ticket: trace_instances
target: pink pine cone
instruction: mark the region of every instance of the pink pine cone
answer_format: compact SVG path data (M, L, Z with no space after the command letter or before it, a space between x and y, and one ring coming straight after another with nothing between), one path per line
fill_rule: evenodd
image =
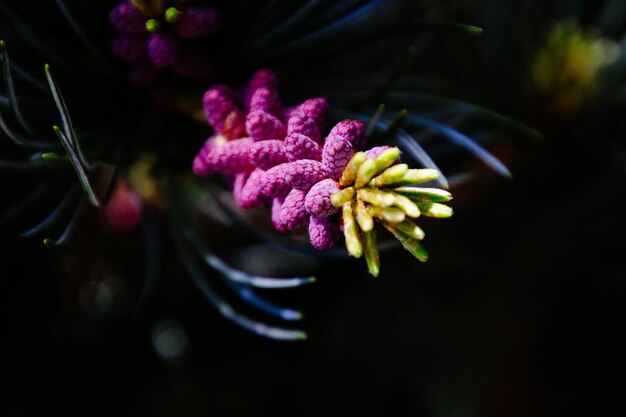
M208 90L203 97L203 107L206 118L215 131L224 134L228 139L235 139L245 136L245 115L237 108L232 99L233 92L227 86L218 85Z
M287 135L290 135L294 133L299 133L304 135L308 137L318 143L320 143L321 139L320 129L318 127L316 123L312 118L301 112L295 112L291 114L287 123Z
M251 78L244 92L243 100L245 109L248 110L250 109L250 102L253 95L258 88L264 87L270 89L276 90L278 86L278 82L276 74L272 71L268 69L259 69Z
M109 14L109 20L118 30L129 33L146 33L145 25L146 17L133 5L126 1L123 1L114 8L113 8Z
M283 233L306 225L309 216L305 208L305 193L295 189L290 191L290 192L284 200L281 211L279 224L275 224L277 230Z
M265 173L266 172L260 169L256 169L251 173L242 189L240 198L238 204L241 208L256 208L266 203L270 200L261 194L261 186Z
M286 137L284 142L286 150L286 154L289 161L294 161L302 159L309 159L318 161L322 161L322 148L317 143L306 136L298 133L293 133Z
M328 136L336 139L340 138L349 142L355 150L361 150L365 145L365 127L363 123L357 120L342 120L333 127Z
M266 140L253 143L248 150L248 157L251 163L260 169L267 170L277 165L287 162L287 157L285 151L285 145L283 141L277 140Z
M330 109L330 105L327 99L323 97L319 97L306 100L295 108L291 113L299 112L303 113L309 117L314 120L319 130L322 131L325 123L326 117Z
M272 139L283 139L285 136L285 128L282 122L272 115L264 111L258 110L252 111L246 116L246 129L250 137L255 141L260 141Z
M277 90L259 86L253 94L250 101L250 111L263 111L272 115L280 120L284 120L284 114L279 95Z
M206 37L216 32L219 28L219 13L215 8L209 7L193 7L189 6L181 9L174 26L179 37L190 39Z
M291 186L285 181L285 173L288 168L289 163L284 163L268 169L259 180L260 195L265 198L270 198L283 197L287 195L291 189Z
M178 51L178 45L175 39L168 35L161 33L152 33L148 39L147 46L148 56L154 65L159 68L164 68L173 65L177 59Z
M326 173L322 163L312 160L299 160L285 164L287 166L284 171L284 179L293 188L304 191L308 191L313 185L326 177Z
M331 179L325 179L315 184L306 195L305 206L309 214L321 217L328 217L338 212L338 208L333 206L330 199L331 195L337 191L339 191L339 187L337 182Z
M209 150L204 157L204 161L207 169L198 175L205 175L214 172L229 173L233 174L252 171L254 167L250 162L248 158L248 150L253 142L250 138L244 138L227 142L223 145Z
M328 176L333 179L338 180L349 161L355 152L350 142L341 136L335 135L331 132L326 139L322 154L322 162Z
M337 239L340 237L341 233L337 216L326 217L310 216L309 229L309 236L311 244L318 250L326 250L333 246Z

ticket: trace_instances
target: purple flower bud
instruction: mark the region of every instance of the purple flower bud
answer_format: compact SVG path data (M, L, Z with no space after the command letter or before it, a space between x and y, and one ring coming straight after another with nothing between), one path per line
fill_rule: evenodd
M275 72L268 69L260 69L252 76L244 92L243 100L245 109L248 110L250 109L250 102L255 91L259 88L264 87L270 89L277 90L278 82Z
M128 2L124 1L110 11L109 16L110 21L118 30L129 33L146 33L145 25L146 17L133 5Z
M174 27L179 37L189 39L206 37L216 32L219 28L219 13L215 8L209 7L193 7L189 6L181 9L176 19Z
M309 159L318 161L322 161L322 148L315 142L306 136L298 133L293 133L286 137L284 143L285 141L286 154L289 161L294 161L302 159Z
M137 35L120 35L113 40L111 46L111 50L114 55L119 58L126 61L134 61L146 56L146 37Z
M241 208L255 208L267 203L270 199L261 195L261 185L266 172L260 169L256 169L251 173L242 189L240 201L238 203Z
M203 106L205 115L209 123L215 131L221 133L229 139L235 139L245 136L245 115L237 108L232 99L232 92L228 87L219 85L210 89L204 94L203 101Z
M133 84L139 86L146 86L151 84L158 78L159 71L149 60L144 60L133 64L130 69L129 76L130 79Z
M303 226L307 224L309 216L305 208L305 193L302 191L293 189L288 194L283 203L281 212L278 224L275 223L276 229L282 232L290 231Z
M287 127L287 135L291 135L293 133L299 133L309 137L311 139L320 144L321 138L320 130L314 120L305 114L301 112L293 112L290 116L288 120Z
M338 180L349 161L355 152L350 142L339 135L333 135L334 128L326 139L322 154L322 162L328 176L333 179Z
M293 188L304 191L308 191L313 185L326 177L326 172L321 162L310 160L298 160L293 162L288 163L284 171L284 177L286 182Z
M260 110L268 113L280 120L283 120L284 114L282 106L278 92L276 90L265 87L259 87L253 94L250 101L250 110L251 112Z
M282 122L272 115L264 111L251 111L246 118L246 129L249 135L253 140L258 141L273 139L283 139L285 136L285 128Z
M165 68L174 64L177 59L178 47L176 40L171 36L161 33L153 33L148 37L147 47L148 55L155 66L159 68Z
M204 158L208 172L234 173L249 172L255 168L249 161L247 152L253 141L249 138L244 138L226 142L224 145L209 150Z
M291 186L285 181L285 172L288 168L289 163L284 163L268 169L259 181L260 193L262 197L268 198L285 197L291 189Z
M193 50L189 47L181 48L174 61L171 66L172 70L178 75L183 77L199 79L205 79L211 77L213 70L213 66L210 58L202 51Z
M327 115L330 109L330 105L327 99L323 97L319 97L306 100L295 108L291 113L292 114L296 112L301 112L314 120L320 131L323 131L324 126Z
M248 150L248 157L251 163L260 169L267 170L277 165L287 162L284 142L279 140L267 140L253 143Z
M325 217L310 216L309 229L309 236L312 246L319 250L326 250L332 247L341 234L339 227L339 222L337 216Z
M324 179L314 185L306 195L305 206L308 213L320 217L327 217L338 212L339 208L333 206L330 199L331 195L340 190L337 182L331 179Z

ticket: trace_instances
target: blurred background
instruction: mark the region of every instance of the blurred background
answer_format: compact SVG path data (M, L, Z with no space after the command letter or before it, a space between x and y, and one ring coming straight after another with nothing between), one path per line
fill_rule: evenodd
M0 368L7 386L0 394L0 409L5 416L42 414L94 416L139 414L160 416L239 415L350 416L354 415L501 416L621 415L626 412L624 313L626 290L623 238L626 234L626 4L622 1L361 1L328 3L296 2L289 6L211 2L222 9L222 29L211 48L217 69L214 78L184 83L166 81L174 96L130 84L127 65L110 56L108 46L115 35L106 18L115 1L91 6L77 1L24 4L2 1L0 33L16 66L45 83L44 61L52 66L79 133L89 140L86 152L92 159L119 167L108 207L85 206L65 246L49 249L39 236L30 239L12 238L65 196L78 191L75 173L69 165L47 171L22 164L26 153L5 142L0 149L0 201L3 215L0 260ZM279 70L283 100L291 104L310 96L327 95L336 109L369 114L382 101L390 112L405 109L465 132L507 165L513 178L503 178L476 157L409 125L407 129L451 177L455 215L446 221L424 221L430 260L422 264L398 248L383 251L381 277L372 279L363 263L335 253L321 258L233 228L199 195L205 188L184 178L194 153L209 133L209 127L189 116L193 94L175 95L221 82L240 86L256 69L266 66ZM250 273L283 277L315 274L317 282L300 288L258 291L272 300L304 312L298 326L309 334L306 341L283 342L261 337L226 320L191 280L183 246L172 230L168 178L192 200L194 227L226 262ZM35 124L55 144L51 124L60 124L49 91L37 95L36 88L18 76ZM314 3L307 26L290 25L275 34L271 18L262 26L258 15L286 19ZM253 317L255 311L232 295L216 271L205 267L201 273L237 308ZM45 232L63 236L67 218ZM21 204L42 188L42 203ZM66 19L58 32L52 16ZM3 88L3 117L10 98ZM413 57L409 65L403 64L407 49Z

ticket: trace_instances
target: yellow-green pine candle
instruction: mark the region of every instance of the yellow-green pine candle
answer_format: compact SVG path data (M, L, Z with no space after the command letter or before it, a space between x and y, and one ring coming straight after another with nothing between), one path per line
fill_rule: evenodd
M343 187L350 185L355 181L357 174L359 168L361 164L367 160L367 155L363 152L358 152L353 155L345 169L339 181L340 185Z
M369 272L373 277L378 277L380 270L380 260L379 253L377 245L376 233L374 229L363 233L364 249L365 253L365 257Z
M353 202L347 202L342 207L342 217L344 229L344 234L346 243L346 247L351 256L358 258L362 256L362 248L357 227L353 213Z
M350 187L336 192L331 195L331 203L336 207L341 207L346 203L352 200L355 194L355 189L352 187Z
M359 200L360 201L356 201L355 207L356 219L358 224L360 228L363 232L368 232L372 230L374 226L373 218L372 217L367 210L363 201Z
M378 188L384 187L393 184L398 181L401 180L408 171L408 164L400 164L391 167L385 170L379 175L371 180L370 186Z

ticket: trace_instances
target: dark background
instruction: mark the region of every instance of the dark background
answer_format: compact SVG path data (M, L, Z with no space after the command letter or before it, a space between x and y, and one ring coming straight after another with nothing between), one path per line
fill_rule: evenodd
M68 247L50 251L38 240L0 245L0 372L5 386L0 393L0 410L4 416L41 415L155 415L159 416L234 415L279 415L308 416L333 415L515 416L623 415L626 411L624 312L626 293L624 252L626 187L626 155L617 115L614 128L601 119L603 136L571 145L573 126L540 125L547 135L539 141L517 140L500 152L516 156L510 163L515 178L506 182L480 169L479 179L458 190L461 198L452 202L456 213L450 220L424 222L431 259L423 265L401 250L382 253L382 276L372 280L361 261L318 262L309 258L303 265L317 273L317 284L269 296L304 310L308 341L285 343L260 338L224 320L199 293L180 264L173 242L164 239L161 273L153 293L137 315L135 309L144 274L144 252L141 231L104 232L99 212L90 209ZM162 323L172 323L186 335L187 345L173 361L156 352L154 334ZM120 286L107 310L94 309L88 284L112 276ZM12 198L19 176L3 177L2 199ZM159 214L158 230L167 237L167 214ZM217 243L226 237L217 235L210 238Z

